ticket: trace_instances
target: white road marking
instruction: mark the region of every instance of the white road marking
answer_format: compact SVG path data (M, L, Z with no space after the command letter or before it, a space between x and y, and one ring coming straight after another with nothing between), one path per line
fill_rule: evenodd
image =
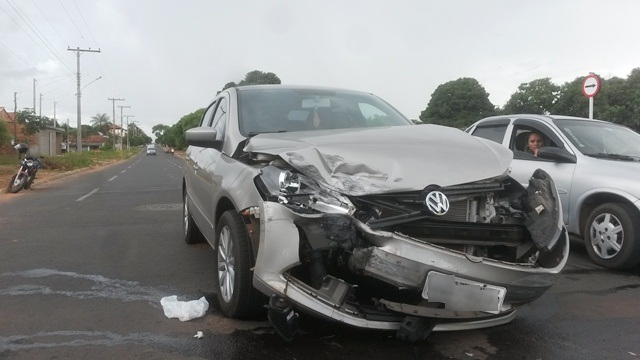
M117 176L114 176L107 181L111 181L117 178L119 176L115 175Z
M88 197L92 195L98 191L99 189L98 187L87 194L75 200L78 201L76 202L82 201Z

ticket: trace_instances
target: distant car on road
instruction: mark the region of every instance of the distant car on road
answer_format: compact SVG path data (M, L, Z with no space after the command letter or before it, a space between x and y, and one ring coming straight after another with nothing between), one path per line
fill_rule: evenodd
M146 152L147 155L156 155L156 149L155 145L147 145Z
M513 152L491 141L480 139L453 128L434 125L414 125L385 101L369 93L329 88L274 85L232 87L219 93L206 109L198 127L186 131L186 164L183 179L184 240L190 244L204 237L215 250L214 280L220 310L229 317L248 317L262 311L268 302L269 319L279 334L289 339L296 330L294 308L360 328L396 330L399 338L419 340L434 330L460 330L504 324L514 318L517 307L538 298L548 290L567 261L569 244L554 183L544 171L530 172L531 182L525 187L507 175Z
M473 135L495 141L514 151L511 175L522 183L527 183L532 171L540 167L552 176L560 194L565 222L569 231L582 237L587 251L593 261L602 266L617 269L626 269L638 267L640 259L640 134L626 127L609 122L564 116L520 115L505 115L481 119L466 130ZM527 140L532 132L540 133L546 143L535 156L527 150Z

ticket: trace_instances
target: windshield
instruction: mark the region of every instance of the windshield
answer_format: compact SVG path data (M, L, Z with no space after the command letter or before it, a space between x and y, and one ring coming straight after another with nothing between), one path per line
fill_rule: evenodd
M594 121L575 120L563 119L556 119L555 122L560 129L580 152L589 156L615 158L617 157L624 160L625 156L631 159L640 159L640 135L629 128L611 123Z
M380 99L370 94L344 91L331 91L315 89L242 89L238 92L240 129L243 135L248 136L268 132L281 132L366 127L410 125L412 123L389 105Z

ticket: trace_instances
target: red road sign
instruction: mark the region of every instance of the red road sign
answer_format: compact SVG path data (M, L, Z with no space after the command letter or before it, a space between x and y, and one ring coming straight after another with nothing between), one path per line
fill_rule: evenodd
M582 85L582 91L583 95L589 98L596 96L600 89L600 82L599 78L595 75L591 74L586 77L585 78Z

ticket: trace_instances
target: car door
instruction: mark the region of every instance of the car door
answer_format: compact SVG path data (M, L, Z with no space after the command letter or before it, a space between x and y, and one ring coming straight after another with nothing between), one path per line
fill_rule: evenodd
M572 153L570 147L566 145L564 138L557 130L545 122L533 119L523 118L518 118L513 121L511 131L507 133L508 139L502 144L507 144L514 153L514 157L511 166L511 176L524 185L528 187L528 182L531 175L535 170L539 168L547 172L553 179L561 199L564 222L568 223L569 215L571 210L569 206L572 187L572 181L576 166L575 162L569 162L558 160L548 160L537 157L531 154L526 151L526 143L523 142L531 132L537 132L545 138L546 146L562 148Z
M220 191L223 179L219 169L226 166L224 158L226 157L222 150L226 133L226 128L229 109L229 103L228 99L225 95L220 97L216 105L209 123L206 125L216 129L216 136L214 140L218 143L214 148L202 148L199 158L198 185L198 191L202 201L202 206L203 212L207 226L199 228L211 242L215 238L215 213L216 205L220 196Z
M211 162L215 162L219 155L218 150L195 146L189 146L185 158L187 162L187 169L185 178L191 199L193 203L192 210L192 214L201 231L209 240L213 241L213 224L210 220L210 215L213 211L211 201L210 190L212 186L212 175L208 173L206 169L211 167ZM215 112L220 102L217 98L206 110L200 122L200 127L209 127L213 124Z

